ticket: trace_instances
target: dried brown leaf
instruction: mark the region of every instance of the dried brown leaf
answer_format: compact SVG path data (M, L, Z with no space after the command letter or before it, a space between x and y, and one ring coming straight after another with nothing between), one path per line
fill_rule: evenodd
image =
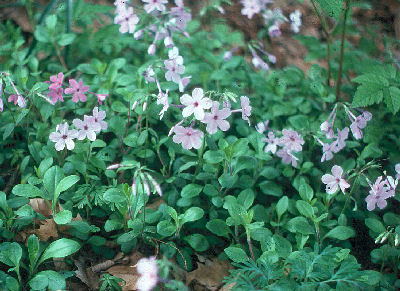
M137 290L136 287L136 283L139 277L140 277L136 270L136 267L128 265L115 265L108 269L106 272L116 277L123 279L125 282L120 283L123 291L133 291Z

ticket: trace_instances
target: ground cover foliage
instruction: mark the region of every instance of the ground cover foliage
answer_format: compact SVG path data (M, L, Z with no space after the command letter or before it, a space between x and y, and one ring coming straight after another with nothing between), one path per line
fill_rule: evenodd
M234 1L220 0L201 3L195 16L184 2L163 0L121 1L99 3L80 0L52 0L38 4L28 1L0 4L1 9L19 7L25 11L33 28L30 34L8 19L0 25L0 290L392 290L398 288L400 220L397 186L400 175L399 135L400 77L395 36L376 26L364 25L356 13L367 13L377 8L375 2L346 0L277 1L251 0ZM271 49L283 37L296 39L308 52L301 69L293 64L281 67ZM253 38L232 27L227 12L236 6L236 19L257 23ZM302 20L308 14L313 14L322 37L302 33L306 28Z

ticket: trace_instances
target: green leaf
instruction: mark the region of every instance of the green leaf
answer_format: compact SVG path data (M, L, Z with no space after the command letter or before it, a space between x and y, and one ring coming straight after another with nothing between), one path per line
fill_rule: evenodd
M183 215L181 222L182 225L187 222L197 221L203 217L204 213L203 209L202 209L198 207L192 207L188 209L187 209Z
M314 194L313 190L310 185L306 184L308 183L303 182L300 186L299 189L299 193L301 197L304 201L309 201L309 203L312 199Z
M243 263L249 260L247 255L241 248L237 247L227 247L229 248L225 248L224 251L230 259L234 262L239 263Z
M52 30L54 30L57 23L57 15L55 14L46 17L45 22L47 29Z
M222 162L226 157L225 158L225 154L222 150L218 150L212 151L213 150L209 150L205 152L203 157L207 163L215 164L218 163Z
M335 18L337 21L340 16L342 12L343 8L343 0L317 0L317 1L321 7L322 8L326 11L329 16Z
M29 257L30 267L33 269L35 261L39 251L39 241L36 235L30 235L28 239L28 244L27 242L28 247L28 251Z
M365 221L366 226L371 230L376 233L378 234L382 233L386 231L386 229L382 222L377 219L373 218L366 218Z
M40 164L38 169L39 169L41 177L43 177L43 176L48 169L50 168L53 163L53 158L51 157L48 158L43 160Z
M283 196L278 202L276 206L276 210L279 220L281 216L287 211L288 207L289 200L287 196Z
M221 175L218 180L221 186L225 188L230 188L235 184L238 179L238 176L236 175L232 175L228 173L225 173Z
M121 203L125 201L126 201L126 199L120 191L119 189L115 188L109 188L103 195L103 199L109 202L116 203Z
M70 239L63 238L53 242L46 248L37 264L39 265L46 260L52 258L63 258L72 254L76 252L80 249L80 245L79 243L75 241Z
M9 243L11 242L5 242L0 244L0 262L1 262L11 267L15 267L19 268L20 262L22 255L22 250L19 244L15 242Z
M54 216L54 222L55 220L56 224L66 224L70 222L71 222L72 216L72 215L71 211L67 210L63 210L59 212Z
M400 89L396 87L391 86L390 88L389 86L389 94L385 94L384 96L385 98L384 100L389 110L394 114L395 114L399 111L400 107Z
M3 127L4 131L3 136L3 140L6 140L10 135L13 131L15 126L14 125L13 123L10 123L8 124Z
M198 196L201 192L203 188L202 186L195 184L188 184L182 189L181 196L184 198L192 198Z
M350 238L355 236L355 232L353 228L346 226L336 226L335 228L331 230L326 234L324 238L334 238L340 240L346 240Z
M35 186L28 184L21 184L14 186L14 188L12 189L12 193L17 196L27 197L28 198L43 197L43 194L41 190Z
M71 175L62 179L57 186L55 192L55 199L53 200L57 201L58 197L59 196L61 192L68 190L70 188L80 180L79 176L75 175Z
M172 235L176 232L176 227L171 221L165 220L161 220L157 225L157 233L164 237L168 237Z
M314 228L310 225L305 217L301 217L299 216L291 219L287 224L287 226L286 226L289 231L295 233L297 232L303 234L303 235L314 234Z
M167 212L173 220L174 220L177 224L179 220L178 215L175 209L169 206L167 206L166 210Z
M207 230L208 229L213 233L219 236L229 237L228 236L229 233L230 235L231 231L227 225L226 222L220 219L213 219L206 223Z
M358 86L357 90L354 96L353 103L352 102L353 107L365 107L371 105L375 103L380 103L383 99L383 88L388 85L388 81L382 77L381 77L374 74L374 79L368 77L368 81L366 81L360 86ZM363 75L357 78L363 77ZM365 80L361 79L363 81Z
M202 252L207 250L210 246L205 236L200 234L194 234L184 237L184 240L195 250L199 252Z
M308 218L312 218L314 215L314 210L312 206L308 203L304 201L300 200L299 199L296 203L296 207L300 213L301 214L306 217Z
M59 166L53 166L45 172L43 180L43 183L46 190L50 193L51 197L54 195L56 187L59 183L64 177L64 174L62 170Z
M42 271L38 273L30 280L28 284L29 284L32 290L42 290L46 289L46 287L50 290L65 290L66 286L65 282L65 278L62 275L55 271L49 270L45 270L47 271Z
M62 33L60 36L60 38L57 43L61 46L66 46L72 44L76 37L77 36L73 33Z

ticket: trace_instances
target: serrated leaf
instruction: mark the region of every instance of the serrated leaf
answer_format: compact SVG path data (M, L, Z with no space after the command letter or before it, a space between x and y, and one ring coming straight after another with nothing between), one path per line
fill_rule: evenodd
M385 103L390 111L394 114L396 114L398 110L399 112L400 106L400 89L396 87L391 86L390 88L389 86L389 94L385 94L384 99Z
M326 11L329 16L334 18L337 20L340 16L342 12L343 8L343 0L317 0L317 1L321 7L322 8Z

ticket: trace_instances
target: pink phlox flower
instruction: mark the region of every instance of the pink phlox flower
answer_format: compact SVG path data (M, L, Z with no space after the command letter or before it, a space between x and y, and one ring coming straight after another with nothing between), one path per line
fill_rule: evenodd
M350 128L352 132L355 139L362 139L363 135L362 129L366 127L368 121L370 121L372 117L371 113L367 111L364 112L360 115L356 117L355 116L350 110L347 110L348 115L350 119L351 123Z
M77 137L78 140L82 140L86 138L86 137L91 141L97 140L96 139L96 131L100 131L100 125L94 121L94 117L86 116L85 114L83 122L81 119L74 119L73 122L74 126L79 129Z
M174 44L173 40L171 36L166 36L164 39L164 44L166 48L170 48L174 46Z
M183 117L188 117L194 114L195 118L200 121L204 119L205 114L204 110L209 109L211 108L212 104L211 100L209 98L205 97L204 98L204 93L203 89L199 88L195 88L192 92L192 96L185 94L184 95L180 97L180 101L185 107L182 112Z
M189 76L185 77L181 78L181 79L178 85L179 85L179 90L180 92L184 92L184 88L190 83L191 77L192 76Z
M270 150L272 154L274 154L276 153L279 140L280 139L277 139L272 131L271 130L268 134L267 138L263 138L262 141L268 143L264 150L267 154Z
M26 99L22 96L18 94L13 94L9 96L8 101L8 102L12 102L15 104L13 105L17 105L21 108L25 108L26 106Z
M268 33L270 36L271 37L277 37L281 36L282 33L278 24L275 23L268 28Z
M291 163L293 167L297 167L297 162L298 158L293 155L292 152L285 149L281 149L275 154L279 157L282 158L282 162L285 164L289 164Z
M102 105L104 100L108 97L109 94L95 94L98 100L99 105Z
M250 105L250 101L248 97L246 96L242 96L240 97L241 105L242 119L248 122L249 126L250 124L250 122L249 117L251 116L252 108Z
M328 143L324 143L320 141L323 147L322 149L323 153L321 160L321 162L328 161L332 159L333 159L333 154L335 151L337 147L337 141L334 141L334 142L330 144Z
M260 3L258 0L241 0L242 5L244 6L241 10L241 14L246 16L250 19L256 14L260 12L261 8Z
M182 126L176 126L175 125L174 130L175 135L173 137L173 141L176 143L181 143L183 148L185 149L189 149L193 148L198 149L201 147L203 135L203 132L190 128L186 128Z
M174 47L168 51L168 56L170 60L175 60L175 62L179 65L183 65L183 57L179 55L179 49L176 47Z
M299 136L299 135L296 131L284 129L282 131L282 136L279 141L279 144L285 148L286 150L298 152L302 150L302 146L304 142L303 138Z
M400 179L400 163L399 163L395 165L396 177L396 179Z
M106 130L107 128L107 122L104 121L104 120L106 116L106 112L104 111L99 111L97 106L95 107L94 108L92 113L93 119L93 123L97 123L98 125L99 126L93 125L93 128L94 126L96 132L100 132L100 130Z
M126 5L128 2L128 0L116 0L114 3L115 8L116 6L116 11L114 12L119 13L119 11L126 9Z
M337 129L337 138L336 146L334 150L335 153L337 153L344 148L345 148L346 145L345 140L347 140L349 132L349 128L347 127L346 127L342 130Z
M181 125L184 121L184 119L180 121L172 127L171 128L168 134L168 137L172 135L172 133L176 132L175 131L175 128Z
M146 3L148 3L144 5L144 8L147 13L150 13L155 10L162 12L166 10L166 6L163 4L167 4L168 2L168 0L142 0L142 2Z
M233 54L232 51L226 51L223 56L224 60L224 61L228 61L232 58Z
M76 103L80 100L80 101L85 102L87 101L87 96L84 94L89 90L89 86L84 86L83 83L82 79L79 80L79 84L75 79L70 79L69 81L70 87L65 89L65 94L73 94L72 100Z
M114 24L118 24L120 25L119 32L123 34L127 32L131 34L135 33L136 26L139 21L138 17L134 12L133 8L131 7L126 8L125 6L120 6L120 9L117 11L118 13L114 19Z
M47 94L47 96L51 98L52 103L55 104L59 99L62 103L63 101L63 88L58 88L54 90L50 90Z
M210 113L205 113L204 119L200 122L206 123L207 124L206 129L210 134L213 134L217 132L218 128L223 131L227 131L230 127L229 121L224 120L231 115L231 113L230 109L226 108L224 108L220 110L219 107L220 103L216 101L215 100L212 104L211 111Z
M255 68L259 68L265 71L269 70L269 68L270 68L268 64L264 61L257 55L253 55L252 62Z
M145 72L143 72L143 75L145 79L146 83L149 82L155 82L155 77L154 79L155 73L152 67L153 66L150 66L146 68Z
M294 33L298 33L302 24L301 16L302 16L301 12L298 10L296 10L290 14L289 17L291 24L291 29Z
M156 52L156 45L157 44L153 43L148 47L148 55L154 55Z
M393 196L393 194L387 186L387 182L386 179L382 181L383 177L379 176L375 182L374 185L370 185L371 189L369 192L370 194L364 199L367 203L367 209L370 211L374 210L377 205L381 210L387 206L387 202L386 199L392 196Z
M157 263L155 257L152 257L148 258L143 258L139 260L136 266L137 270L141 277L137 280L136 284L136 288L140 291L150 291L157 285L158 279L158 270Z
M326 191L328 194L332 194L336 192L339 186L341 190L344 195L346 189L350 187L350 186L346 180L342 178L343 170L340 166L336 165L334 165L331 170L331 171L333 175L327 174L323 175L321 179L324 184L326 184Z
M277 60L276 56L271 54L268 54L268 58L269 62L272 62L270 63L275 64Z
M325 133L325 134L328 139L332 139L334 136L334 134L333 127L336 116L336 106L331 112L327 120L323 122L320 126L321 131Z
M169 108L168 93L169 90L167 89L165 93L161 91L159 93L157 97L157 104L159 105L163 105L163 107L159 114L160 118L160 120L163 118L164 114L168 109Z
M56 126L56 131L51 133L50 132L49 139L53 142L55 142L55 148L58 152L59 151L63 150L66 146L68 150L73 150L75 146L75 144L73 140L77 137L78 133L76 130L70 130L68 129L68 125L66 122L60 124Z
M184 73L185 67L181 65L179 65L175 59L171 59L173 60L164 60L165 68L168 71L165 73L165 77L167 81L172 81L175 83L179 84L179 83L181 79L180 75Z
M386 189L390 196L391 197L395 196L395 192L398 184L398 180L397 178L395 179L391 176L386 176L386 178L383 182L386 188Z
M263 122L258 122L256 126L255 127L256 131L262 134L263 133L267 130L268 130L269 120L267 120Z
M56 90L58 88L62 87L63 84L64 74L61 72L57 74L59 75L53 75L50 77L50 81L53 82L49 87L50 90Z

